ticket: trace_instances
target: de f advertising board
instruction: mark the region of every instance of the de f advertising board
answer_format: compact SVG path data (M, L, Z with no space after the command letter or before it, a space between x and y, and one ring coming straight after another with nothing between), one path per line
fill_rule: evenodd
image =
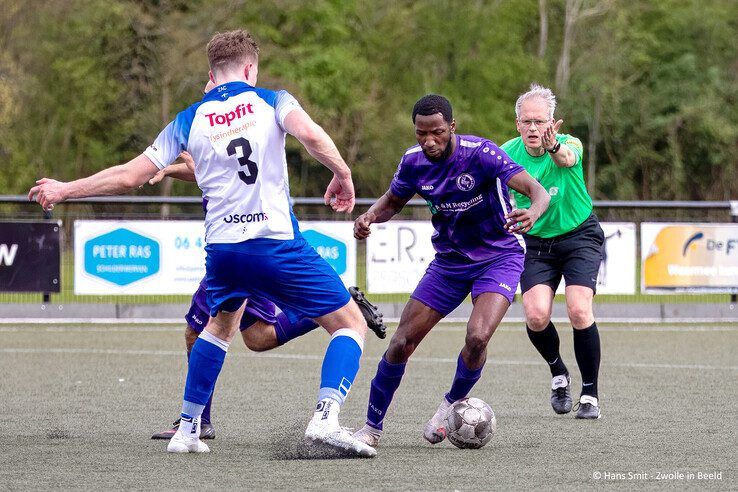
M642 271L641 278L642 290L647 293L670 293L674 292L697 293L738 293L738 224L662 223L641 223L641 241Z

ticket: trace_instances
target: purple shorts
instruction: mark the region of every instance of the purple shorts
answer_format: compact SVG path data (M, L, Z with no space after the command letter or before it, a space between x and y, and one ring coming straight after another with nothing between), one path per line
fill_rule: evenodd
M524 253L516 253L500 254L490 259L473 263L454 261L443 258L436 257L429 265L423 277L410 297L419 301L446 316L465 300L471 292L472 300L483 293L500 293L512 303L522 273L524 261Z
M276 324L276 308L275 304L266 299L258 297L249 298L240 323L240 330L243 331L257 321L263 321L268 324ZM198 289L193 296L191 306L189 311L185 317L188 326L198 333L202 332L209 319L209 314L210 310L208 306L206 289L207 285L203 278Z

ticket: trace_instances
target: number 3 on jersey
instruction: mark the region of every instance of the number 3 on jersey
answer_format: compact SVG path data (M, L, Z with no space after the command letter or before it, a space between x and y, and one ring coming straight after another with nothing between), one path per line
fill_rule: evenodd
M242 169L238 171L238 175L241 180L248 185L254 184L256 181L258 173L257 163L249 159L252 153L251 143L243 137L239 137L230 142L226 149L229 156L236 155L238 147L241 149L241 157L236 157ZM248 172L244 171L242 167L246 167Z

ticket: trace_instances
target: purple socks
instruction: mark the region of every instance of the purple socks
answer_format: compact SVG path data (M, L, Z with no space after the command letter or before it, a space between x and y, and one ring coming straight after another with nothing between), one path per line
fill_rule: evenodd
M481 376L484 365L477 369L472 370L467 367L460 353L459 354L455 376L450 391L444 396L449 403L452 403L465 397L468 395L472 388Z
M382 431L383 421L394 394L401 382L405 370L406 364L393 364L388 362L385 354L379 362L377 372L371 383L371 387L367 412L367 425Z

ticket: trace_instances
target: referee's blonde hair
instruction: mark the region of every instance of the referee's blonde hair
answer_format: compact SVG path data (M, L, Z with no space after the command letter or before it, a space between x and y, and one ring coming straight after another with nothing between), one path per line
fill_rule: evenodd
M535 99L540 99L547 103L549 114L549 119L552 119L556 106L556 98L551 89L542 86L536 83L532 83L529 90L518 97L515 107L516 116L519 120L520 116L521 107L524 101Z

